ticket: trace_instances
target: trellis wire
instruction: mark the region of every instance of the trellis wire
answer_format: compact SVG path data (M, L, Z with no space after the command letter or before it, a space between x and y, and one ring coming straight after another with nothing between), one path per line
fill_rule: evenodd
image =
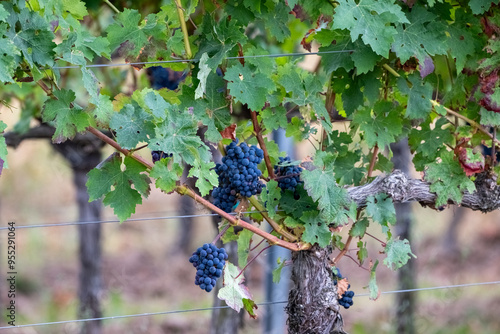
M202 308L170 311L156 312L152 312L128 315L111 316L105 317L81 319L70 320L51 322L29 324L14 326L8 326L0 327L0 329L9 329L39 326L85 322L128 318L137 317L163 315L207 311L230 308L229 306L220 306L218 307ZM500 281L493 281L491 282L487 282L471 283L452 285L422 288L399 290L381 292L381 294L395 294L400 293L424 291L444 289L459 288L478 286L491 285L500 284ZM266 302L256 304L259 306L278 304L283 304L287 303L287 299L282 301ZM365 294L359 294L353 297L365 297L370 295L367 293Z
M46 224L27 225L15 226L15 229L35 228L46 227L56 227L77 225L98 224L117 223L121 222L118 220L104 220L100 221L73 222ZM180 219L189 218L206 217L219 216L215 213L211 214L203 214L183 215L175 216L157 217L141 218L127 219L125 222L151 221L156 220L165 220ZM240 214L250 214L255 213L268 212L266 211L245 211ZM0 231L3 230L7 230L12 227L0 227ZM229 215L236 215L238 214L233 212Z
M330 50L332 51L322 51L303 53L283 53L279 54L257 55L227 57L224 59L232 60L236 59L255 58L276 58L292 56L293 57L298 57L310 55L332 54L335 53L347 53L356 51L354 50L344 50L336 51ZM95 64L83 65L87 68L98 68L111 67L130 66L137 65L158 64L181 63L197 62L201 60L197 58L191 59L182 59L161 61L143 62L120 63L114 64ZM73 69L82 67L82 65L71 65L67 66L56 66L44 69Z

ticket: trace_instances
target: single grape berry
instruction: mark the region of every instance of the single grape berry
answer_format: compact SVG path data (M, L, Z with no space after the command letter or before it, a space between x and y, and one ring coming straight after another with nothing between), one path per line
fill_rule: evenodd
M237 141L232 141L226 148L226 155L222 159L222 163L216 165L215 170L218 176L219 184L212 192L213 204L228 213L232 211L237 202L238 196L245 197L250 197L261 192L264 185L260 180L261 172L257 167L263 158L263 151L255 146L249 146L244 142L239 145Z
M189 259L189 261L196 269L195 285L197 285L203 290L210 292L215 286L217 279L222 276L222 269L228 256L224 248L218 248L212 244L204 244L203 246L198 248Z
M160 160L164 158L171 157L174 155L171 153L167 153L160 151L153 151L151 152L152 158L153 163L155 163Z

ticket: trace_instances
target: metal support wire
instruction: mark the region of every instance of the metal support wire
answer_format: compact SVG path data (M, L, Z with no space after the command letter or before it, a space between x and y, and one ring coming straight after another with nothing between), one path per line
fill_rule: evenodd
M12 326L8 326L0 327L0 330L40 326L61 324L74 323L78 323L90 321L108 320L128 318L137 317L174 314L194 312L205 311L210 311L216 309L220 309L229 308L229 306L220 306L218 307L202 308L192 309L145 313L128 315L111 316L107 317L94 318L70 320L51 322L40 323ZM402 290L398 290L382 292L381 294L392 294L410 292L426 291L444 289L459 288L479 286L500 284L500 281L494 281L490 282L468 283L463 284L431 287ZM256 304L260 306L278 304L283 304L288 303L286 299L281 301L265 302ZM369 294L358 294L353 297L364 297L369 296Z
M35 228L46 227L53 227L70 226L77 225L96 224L119 223L119 220L106 220L104 221L99 221L77 222L54 223L50 224L41 224L29 225L15 226L15 229ZM205 217L217 216L219 214L210 214L205 214L183 215L175 216L155 217L143 218L127 219L125 222L152 221L157 220L167 220L188 218ZM241 214L249 214L253 213L268 212L266 211L246 211ZM0 231L9 229L9 227L0 227ZM236 213L228 213L231 215L236 215Z
M340 51L323 51L303 53L285 53L279 54L257 55L226 57L225 59L231 60L249 58L265 58L294 57L300 57L310 55L332 54L335 53L348 53L355 52L355 50L342 50ZM89 68L98 68L113 67L130 66L139 65L158 64L181 63L197 62L201 59L195 58L191 59L181 59L162 61L140 62L121 63L111 64L92 64L84 65L84 67ZM43 68L46 70L57 69L73 69L80 68L83 66L77 65L70 65L66 66L56 66L47 68Z

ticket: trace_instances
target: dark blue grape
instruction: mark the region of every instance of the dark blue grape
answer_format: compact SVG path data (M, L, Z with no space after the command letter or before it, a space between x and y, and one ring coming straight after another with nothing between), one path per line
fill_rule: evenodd
M184 80L187 74L187 72L174 71L168 68L164 68L160 66L155 66L147 69L147 73L152 87L154 89L158 89L167 88L173 90L177 89L180 82Z
M172 157L174 155L171 153L167 153L160 151L153 151L151 152L152 158L153 163L155 163L158 161L159 161L164 158Z
M304 182L300 180L300 175L303 169L298 166L292 165L291 161L289 157L284 158L280 157L278 164L274 166L274 171L276 178L278 182L278 187L283 191L288 190L295 191L297 184Z
M219 257L226 258L227 254L223 248L218 248L212 244L204 244L203 246L198 248L192 255L189 260L196 269L195 285L197 285L203 290L210 292L215 286L217 279L222 276L222 271L225 261ZM208 258L209 256L213 258L213 260Z
M264 185L260 180L261 173L257 166L262 161L263 155L263 151L254 146L249 146L244 142L238 145L238 141L232 141L226 148L226 156L222 158L222 163L216 165L215 170L218 175L219 181L219 186L212 191L213 204L228 213L232 211L238 200L238 196L245 197L250 197L261 192Z

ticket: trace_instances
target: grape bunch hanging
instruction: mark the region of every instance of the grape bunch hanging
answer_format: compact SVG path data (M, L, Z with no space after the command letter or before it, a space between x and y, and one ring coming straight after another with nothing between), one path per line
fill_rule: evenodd
M215 170L218 176L219 186L214 189L212 193L214 200L213 204L226 212L230 213L237 202L238 196L245 197L250 197L261 192L264 186L260 179L262 174L258 167L263 158L263 151L255 146L249 146L244 142L238 145L236 141L232 141L226 148L226 156L222 157L222 164L217 164Z
M345 308L345 309L349 309L353 304L353 298L355 294L354 291L348 290L347 292L346 290L338 300L339 304ZM342 280L343 277L337 267L337 274L336 276L338 280ZM337 280L334 280L334 284L337 285ZM350 283L347 288L350 289Z
M210 292L215 286L217 279L222 276L223 269L228 256L224 248L218 248L212 244L204 244L203 246L198 248L189 259L189 261L196 269L195 285L197 285L203 290Z
M284 158L280 156L278 164L274 166L274 171L276 178L278 182L278 187L283 191L288 190L295 191L298 184L304 182L300 180L300 174L303 169L298 166L292 165L289 157Z

